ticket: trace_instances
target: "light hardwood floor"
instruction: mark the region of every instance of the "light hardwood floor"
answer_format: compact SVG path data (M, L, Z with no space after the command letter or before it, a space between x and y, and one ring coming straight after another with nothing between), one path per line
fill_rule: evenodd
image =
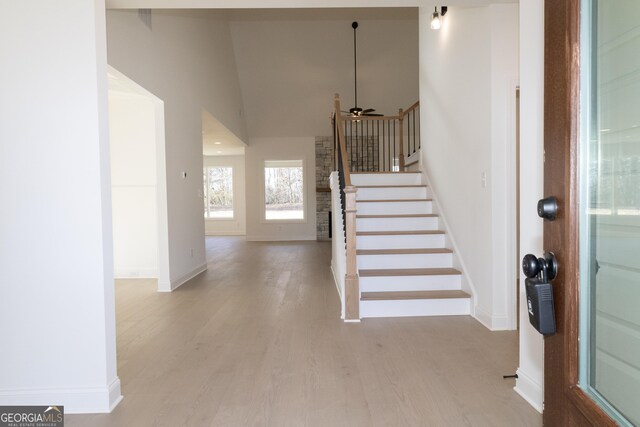
M111 414L66 416L67 426L415 426L540 426L542 417L513 391L514 380L503 380L501 375L514 373L517 366L517 337L515 332L491 332L469 316L418 318L368 319L359 324L344 324L339 318L339 301L329 267L331 245L317 242L272 243L246 242L241 238L207 237L208 271L168 295L156 293L154 280L125 280L116 282L118 369L124 399Z

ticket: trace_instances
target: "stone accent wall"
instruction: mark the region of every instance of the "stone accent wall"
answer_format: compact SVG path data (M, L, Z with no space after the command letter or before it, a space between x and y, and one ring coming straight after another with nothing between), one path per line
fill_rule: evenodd
M329 178L334 167L333 136L317 136L315 140L316 174L316 196L317 210L316 214L317 232L317 240L330 240L330 226L329 221L331 206L331 195L329 187ZM381 154L377 137L346 137L346 148L350 161L350 170L363 172L379 170Z
M330 175L333 170L334 157L333 148L333 136L324 137L320 136L315 138L316 170L316 202L317 210L316 214L317 232L317 240L330 240L330 232L329 219L331 207L331 195L329 187L329 179Z
M349 164L351 172L375 172L379 171L380 157L380 149L377 137L369 136L364 136L354 137L346 136L346 151L349 158Z

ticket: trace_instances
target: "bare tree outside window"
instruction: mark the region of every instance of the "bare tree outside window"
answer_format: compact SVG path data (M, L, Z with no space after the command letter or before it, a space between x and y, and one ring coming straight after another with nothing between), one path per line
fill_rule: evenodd
M205 167L203 180L204 184L204 212L205 218L214 219L229 219L234 217L233 200L233 171L231 167Z
M293 161L265 161L265 219L270 220L289 220L291 219L300 220L304 219L304 210L303 169L302 160L297 160Z

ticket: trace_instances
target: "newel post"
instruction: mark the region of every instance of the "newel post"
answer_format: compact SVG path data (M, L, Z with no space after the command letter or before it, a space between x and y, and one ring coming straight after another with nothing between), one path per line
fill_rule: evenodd
M334 170L338 170L339 168L338 164L339 160L338 151L340 148L338 142L339 134L342 128L340 125L340 117L341 111L339 95L338 93L334 93L334 114L333 133L334 165Z
M353 186L346 186L344 190L346 202L345 210L346 222L346 263L345 286L345 320L360 320L359 307L360 309L360 298L359 279L357 271L356 254L356 196L357 188Z
M401 107L398 114L399 118L399 172L403 172L405 168L404 143L404 133L403 122L404 118L403 114L403 110Z

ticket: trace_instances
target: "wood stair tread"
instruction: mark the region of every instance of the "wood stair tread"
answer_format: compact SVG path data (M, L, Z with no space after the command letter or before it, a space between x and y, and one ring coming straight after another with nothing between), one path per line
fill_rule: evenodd
M436 290L432 291L402 291L380 292L362 292L361 297L361 301L384 300L400 300L435 299L471 298L469 294L460 290Z
M360 249L356 251L356 255L396 255L419 254L444 254L454 252L450 249L446 248L417 248L413 249Z
M438 215L436 214L390 214L386 215L356 215L356 218L408 218L431 217L438 217Z
M459 275L462 273L458 270L453 268L414 268L410 269L363 269L359 270L359 277L382 277L405 276L432 276L455 275Z
M442 230L411 230L407 231L366 231L356 232L356 236L379 236L408 235L425 235L442 234L446 233Z
M379 199L363 200L357 199L356 202L359 203L385 203L389 202L393 203L404 202L428 202L432 201L432 199L426 198L420 198L416 199Z
M356 187L358 188L424 188L428 187L426 185L416 184L409 184L405 185L362 185Z

